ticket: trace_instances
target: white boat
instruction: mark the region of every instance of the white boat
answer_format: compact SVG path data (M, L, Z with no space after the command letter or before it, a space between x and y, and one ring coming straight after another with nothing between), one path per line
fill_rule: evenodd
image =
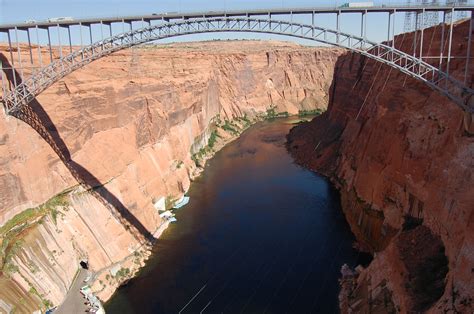
M174 209L178 209L184 206L189 203L190 198L188 196L184 196L184 194L174 205L173 207Z
M174 216L174 215L171 211L167 210L169 211L166 211L160 214L159 216L162 218L168 219L169 218Z
M169 211L166 211L160 214L160 217L170 222L176 222L177 220L174 216L174 215L171 211L167 210Z

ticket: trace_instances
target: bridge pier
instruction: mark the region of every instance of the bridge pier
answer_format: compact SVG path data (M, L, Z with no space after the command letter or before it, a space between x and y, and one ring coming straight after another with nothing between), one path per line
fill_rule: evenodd
M50 58L50 61L52 64L53 60L52 48L51 39L50 28L49 26L46 28L47 32L48 42L48 46Z
M38 25L36 25L35 30L37 45L38 54L39 66L40 66L39 68L40 70L43 66L42 59L42 55L40 42L39 37L39 29Z
M71 54L72 52L72 42L71 33L70 26L67 26L68 33L69 49Z
M5 95L6 95L6 91L5 78L3 67L3 62L4 61L0 60L0 79L2 83L2 100Z
M423 50L424 32L425 25L424 23L425 13L425 9L423 8L421 15L421 25L420 44L419 59L422 60L423 54Z
M454 7L451 11L450 18L449 38L448 49L448 53L446 67L446 72L448 75L449 77L450 73L450 65L451 57L452 39L453 35L454 17Z
M473 11L470 11L470 17L468 39L467 47L466 60L465 70L464 77L464 83L466 86L468 82L469 70L471 52L472 34L474 21L473 16Z
M33 58L32 48L31 44L31 40L29 28L26 29L28 44L30 59L31 66L32 65L34 65Z
M439 71L442 71L442 67L444 51L445 45L444 46L445 38L445 34L446 16L446 11L444 11L443 14L443 21L441 24L441 40L439 66Z

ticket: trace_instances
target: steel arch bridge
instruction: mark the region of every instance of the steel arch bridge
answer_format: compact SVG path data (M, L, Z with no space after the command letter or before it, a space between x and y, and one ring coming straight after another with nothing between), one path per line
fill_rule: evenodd
M421 36L419 54L415 32L414 54L401 51L394 46L394 18L390 18L398 8L377 8L373 11L389 13L388 24L389 44L377 43L366 38L365 23L365 15L371 10L365 9L347 9L348 14L361 13L361 34L357 35L341 32L339 26L339 15L345 10L337 9L324 10L310 9L292 10L291 14L312 14L312 24L297 23L290 21L272 19L272 14L285 15L287 11L278 12L265 10L256 12L236 12L232 14L220 12L171 16L166 14L155 16L120 18L104 21L104 19L81 21L45 22L33 24L11 25L0 25L0 33L7 33L10 58L0 54L0 71L3 93L2 102L6 113L27 123L45 139L79 183L108 208L115 218L128 228L139 242L151 238L146 229L120 202L111 202L113 195L107 191L97 192L93 181L88 179L91 175L73 160L62 139L50 129L51 121L44 120L43 110L35 98L50 86L72 72L98 59L120 50L142 44L162 39L191 34L222 32L247 32L275 34L301 38L347 49L392 67L424 83L449 98L472 117L474 113L474 90L449 75L449 64L452 40L453 22L449 26L448 56L444 58L442 50L439 58L440 68L433 66L423 60L423 28L417 31ZM26 31L31 64L33 64L32 46L30 40L30 29L46 29L51 63L41 64L41 48L38 42L40 67L28 77L24 76L18 36L18 31ZM80 49L73 50L70 27L79 25L79 31L88 26L90 40L87 45L83 45L82 36ZM319 12L337 14L337 26L335 30L314 25L314 15ZM92 27L93 23L100 24L102 33L102 24L108 25L110 37L93 42ZM53 59L50 28L57 28L60 58ZM67 29L69 42L69 54L65 54L61 46L60 29ZM471 12L471 19L466 57L465 82L470 60L471 33L474 25ZM454 8L434 7L428 10L443 12L445 17L448 12L455 13ZM112 23L122 24L123 32L114 35ZM427 8L414 7L402 9L423 14ZM151 20L161 19L162 24L152 25ZM441 63L446 59L446 72L441 70ZM16 47L12 46L11 33L15 35ZM134 21L142 24L140 28L133 28ZM131 27L129 31L124 31L127 24ZM474 6L466 9L472 12ZM442 26L444 36L445 22ZM17 54L16 60L13 53Z
M208 17L196 19L185 19L136 29L95 42L56 60L24 80L4 95L3 102L6 113L10 115L17 113L43 91L56 82L70 73L96 60L119 50L157 40L184 35L217 32L251 32L283 35L311 40L330 45L344 48L390 66L414 78L423 82L447 97L467 112L474 113L474 109L472 97L474 90L468 87L448 74L417 57L399 50L392 46L371 41L364 37L317 26L278 20L244 17Z
M217 32L251 32L284 35L311 40L330 45L344 48L390 66L424 83L443 94L467 112L474 113L474 108L470 103L474 90L468 87L439 69L416 57L385 44L371 41L363 37L321 27L285 21L239 17L219 17L188 20L180 20L159 25L145 27L107 38L75 51L53 62L28 78L24 80L5 96L3 100L7 114L18 113L22 107L32 101L39 94L50 86L70 73L96 60L119 50L157 40L178 36L193 34Z

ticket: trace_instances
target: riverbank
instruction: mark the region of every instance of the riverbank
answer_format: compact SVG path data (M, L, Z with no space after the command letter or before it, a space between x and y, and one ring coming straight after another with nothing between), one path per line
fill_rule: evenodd
M274 107L263 113L250 118L246 116L232 121L221 121L217 119L211 126L212 132L207 141L207 145L202 148L196 153L192 157L196 167L189 179L193 181L197 180L203 173L207 162L211 160L220 151L227 145L240 138L242 134L254 125L261 122L270 121L281 118L290 117L288 123L293 124L301 122L314 117L322 111L316 110L299 112L297 115L289 116L287 112L275 112ZM106 268L95 274L92 287L93 291L105 302L109 300L120 286L125 283L134 278L146 264L147 260L153 255L152 250L145 250L141 247L125 259ZM162 234L169 226L169 222L165 222L155 233L155 237L158 242ZM122 268L118 271L124 275L118 277L110 276L110 269L116 268L118 264ZM185 194L189 191L185 191Z

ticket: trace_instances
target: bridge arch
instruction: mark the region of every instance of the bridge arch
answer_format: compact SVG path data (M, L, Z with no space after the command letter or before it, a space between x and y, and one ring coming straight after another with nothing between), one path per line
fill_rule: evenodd
M133 30L99 41L75 51L51 63L38 72L25 79L4 97L4 106L7 114L17 113L43 91L62 78L74 71L96 60L119 50L157 40L185 35L218 32L245 32L264 33L282 35L306 39L347 49L388 65L426 84L446 96L467 112L474 113L474 90L468 87L437 68L411 55L387 45L371 41L359 36L317 26L270 19L261 19L245 17L218 17L211 18L185 19Z

